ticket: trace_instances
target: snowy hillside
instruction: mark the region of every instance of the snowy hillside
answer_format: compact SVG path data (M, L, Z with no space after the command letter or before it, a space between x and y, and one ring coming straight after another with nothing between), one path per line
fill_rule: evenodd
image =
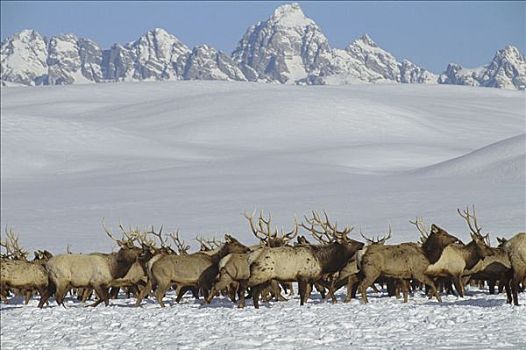
M14 83L29 85L63 85L96 82L159 80L224 80L269 82L286 84L333 85L364 83L388 83L449 84L493 87L511 89L524 89L526 78L526 60L516 47L509 46L499 51L488 65L475 69L466 69L451 63L439 77L407 59L399 60L372 40L367 34L353 41L344 49L330 47L328 39L314 20L305 15L297 3L278 6L268 18L249 27L231 55L205 44L190 49L175 36L160 28L154 28L136 40L123 45L115 44L107 49L102 49L92 40L80 38L73 34L62 34L47 38L32 30L25 30L3 40L1 48L1 82L4 87Z
M21 245L29 250L47 248L55 253L64 252L68 243L73 252L111 251L113 244L102 231L101 220L115 228L120 219L124 225L164 225L166 232L180 227L182 239L196 247L194 237L199 234L219 237L229 231L245 243L256 242L241 212L258 208L271 210L276 224L289 226L295 214L300 218L313 209L325 209L341 224L353 225L374 236L383 233L391 223L393 230L392 242L417 241L418 233L408 221L419 215L466 240L468 231L455 208L476 204L479 222L495 243L495 236L509 237L525 228L525 105L523 92L440 85L361 85L312 87L211 81L169 81L159 82L59 86L38 88L14 87L1 90L1 224L19 232ZM172 292L166 297L173 304L163 310L149 298L140 309L132 307L133 299L112 300L109 307L89 308L69 298L65 309L54 303L40 311L34 299L25 307L20 300L1 306L1 348L211 348L318 349L414 347L447 348L523 348L526 319L524 308L507 306L504 295L488 295L486 290L470 289L464 299L444 295L441 305L417 292L407 303L370 292L370 304L325 304L316 292L303 308L295 295L287 302L271 302L256 311L249 301L246 309L239 309L222 297L207 305L187 297L178 305Z
M284 225L314 209L326 208L338 221L382 233L390 222L394 229L393 241L415 240L418 234L407 221L419 215L467 238L466 229L455 209L472 203L477 205L481 224L494 235L508 236L525 228L524 216L525 204L524 96L521 92L448 86L383 86L377 85L318 87L314 88L230 82L179 81L169 82L84 85L36 89L18 88L2 89L1 131L2 225L12 225L28 248L63 249L69 242L73 249L84 251L110 248L111 242L103 236L100 225L102 218L115 225L119 219L125 223L142 225L163 224L169 229L181 228L182 235L190 241L198 232L214 236L230 231L249 243L254 241L241 212L257 208L271 209L276 221Z

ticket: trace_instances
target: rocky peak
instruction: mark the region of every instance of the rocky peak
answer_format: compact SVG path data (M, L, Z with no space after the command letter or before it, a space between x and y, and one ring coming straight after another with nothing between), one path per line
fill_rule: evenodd
M295 83L311 74L316 73L331 54L328 41L314 21L306 17L297 3L279 6L274 12L269 19L254 26L249 27L232 55L235 62L241 66L249 80L277 81L281 83Z
M505 48L497 51L492 60L488 65L475 68L464 68L457 64L449 64L445 72L440 75L439 83L446 84L466 85L475 86L492 87L522 90L526 88L526 59L515 46L506 46Z
M47 44L46 39L37 32L33 30L24 30L2 41L0 51L1 73L1 80L28 85L35 85L43 84L47 73Z
M270 24L285 27L305 27L309 25L315 25L315 22L313 20L306 17L298 3L294 3L290 4L286 4L282 5L275 9L272 15L268 20L268 24Z
M372 47L378 47L378 46L370 37L367 33L364 33L361 37L355 40L354 43L356 45L360 45L360 44Z
M200 80L232 80L243 81L247 80L241 70L228 55L205 44L193 48L191 53L179 57L177 65L177 71L180 76L187 80L199 79Z

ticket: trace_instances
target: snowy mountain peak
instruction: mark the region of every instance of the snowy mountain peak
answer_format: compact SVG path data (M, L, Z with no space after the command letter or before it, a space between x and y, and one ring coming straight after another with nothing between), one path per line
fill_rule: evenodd
M0 51L1 73L1 80L9 82L27 85L38 85L44 82L47 72L47 66L46 62L48 53L46 39L36 31L32 30L24 30L2 41Z
M362 44L373 47L378 47L378 46L370 37L367 33L364 33L360 38L355 40L355 43L360 44Z
M473 68L464 68L457 64L449 64L445 72L440 75L438 82L444 84L450 84L476 86L491 87L522 90L526 89L526 58L515 46L506 46L505 48L497 51L489 64L484 66Z
M327 39L313 20L306 17L297 3L279 6L268 19L253 26L249 27L232 55L233 59L240 65L249 80L276 81L283 83L295 83L306 78L310 74L319 72L320 68L332 53Z
M314 21L306 17L298 3L292 3L279 6L273 13L268 22L276 25L280 25L284 27L304 27L310 25L315 24Z
M25 29L15 34L14 34L12 38L12 39L17 40L19 40L24 42L28 42L32 40L40 39L44 39L43 38L39 33L34 30L30 29Z

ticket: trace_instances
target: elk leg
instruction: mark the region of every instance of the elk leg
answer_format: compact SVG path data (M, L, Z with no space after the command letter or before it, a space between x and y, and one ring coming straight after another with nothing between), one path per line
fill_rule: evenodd
M442 302L440 295L434 282L431 278L424 274L417 276L413 276L422 283L429 286L430 288L431 296L435 296L438 302Z
M401 280L401 287L403 295L404 303L407 303L408 301L409 286L409 282L406 280Z
M507 297L507 304L511 304L512 302L512 295L511 290L510 283L508 280L507 282L504 286Z
M57 286L55 295L55 299L58 305L61 305L65 307L64 303L64 299L66 294L68 290L68 286Z
M298 282L298 286L300 297L300 305L304 305L307 292L308 284L307 282L303 280L299 280Z
M315 288L320 294L323 300L324 299L326 298L326 288L320 283L316 282L313 284ZM311 286L311 291L312 289L312 284ZM310 297L310 294L309 295Z
M178 284L176 288L176 303L179 303L184 295L188 290L188 287L183 287Z
M517 306L519 305L518 300L518 283L514 278L511 282L511 290L513 298L513 303L516 307Z
M98 298L93 304L89 305L89 307L97 307L100 303L104 302L107 307L109 304L109 299L108 292L107 288L105 288L101 286L94 286L94 289L96 294Z
M238 293L239 300L238 303L238 308L244 308L245 306L245 294L247 287L248 282L245 280L239 282Z
M121 287L112 287L110 291L109 296L112 299L118 299L118 295L120 288Z
M168 283L158 283L156 293L155 291L156 298L160 305L160 306L164 308L165 306L163 299L167 290L170 286L170 284Z
M358 288L361 290L362 300L363 303L368 303L367 290L368 287L374 284L374 281L379 277L381 273L380 272L373 269L372 271L371 269L367 271L363 271L364 275L364 278L360 284Z
M142 290L140 292L137 298L135 306L140 306L142 301L146 295L150 293L152 288L152 284L150 279L149 278L146 284Z
M44 304L46 303L49 298L50 294L50 288L46 286L47 287L42 287L38 289L39 295L40 293L40 298L38 306L39 308L43 308Z
M289 296L293 296L294 294L293 283L291 282L287 285L289 285L289 290L290 288L289 295Z
M271 287L272 293L273 293L276 300L277 301L287 301L287 299L282 296L281 292L280 285L277 280L272 280L271 283Z
M464 297L464 293L463 284L460 276L454 276L452 277L455 288L456 289L459 296L463 298Z
M262 284L252 287L252 294L253 304L256 309L259 309L259 300L260 294L263 289L265 285L266 284Z
M488 285L489 293L490 295L494 295L495 294L495 290L496 282L495 280L488 280Z
M344 301L346 303L351 301L353 295L352 294L354 285L358 282L358 277L355 273L354 275L349 276L347 282L347 290L346 297Z
M227 288L228 296L233 303L237 302L236 301L236 295L239 295L239 290L240 286L239 282L233 280Z
M25 293L25 297L24 302L26 306L29 302L33 294L33 291L31 290L27 290Z

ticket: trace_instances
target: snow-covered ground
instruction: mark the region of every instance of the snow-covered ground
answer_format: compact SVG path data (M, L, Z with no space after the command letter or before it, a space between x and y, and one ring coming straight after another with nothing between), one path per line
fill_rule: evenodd
M350 224L376 236L393 226L392 242L415 241L419 235L409 221L419 215L466 240L469 232L455 209L475 203L480 224L492 236L510 236L526 228L526 96L523 92L451 86L385 85L303 86L195 81L180 81L1 89L1 225L13 227L25 248L63 252L69 243L73 252L107 251L113 248L101 229L102 218L115 228L118 222L140 226L164 224L165 230L180 228L182 237L189 242L198 234L219 236L228 231L247 243L255 242L241 213L256 208L271 209L275 223L289 227L295 214L300 218L313 209L325 209L341 224ZM315 298L308 306L300 308L297 300L272 304L270 308L237 310L224 300L207 307L191 300L163 310L149 302L141 309L125 307L133 301L113 301L113 307L92 309L50 307L39 311L33 306L1 306L2 347L71 347L75 344L90 347L157 347L226 347L233 342L234 348L275 347L296 348L347 347L353 343L361 347L390 348L429 346L479 348L526 345L526 308L505 306L503 295L489 296L486 291L475 291L462 301L449 297L441 305L417 295L406 306L391 298L375 298L370 305L351 304L323 305Z
M406 304L397 298L371 293L370 303L365 305L356 300L346 304L341 302L343 295L338 295L340 302L334 304L322 302L316 293L306 306L300 307L297 295L286 302L263 303L259 310L252 308L239 309L226 299L215 299L209 306L188 296L179 304L175 304L175 295L169 292L168 297L174 305L163 309L149 299L142 308L134 308L130 299L113 300L110 307L88 308L78 302L70 301L67 308L60 307L36 308L36 299L28 306L2 306L2 349L12 348L25 349L43 348L56 349L98 349L111 348L134 349L277 349L346 349L350 348L369 349L396 349L419 348L446 349L483 349L496 348L523 349L526 344L526 308L507 305L502 295L490 296L486 291L470 290L462 301L452 296L445 297L442 304L429 300L419 293Z

